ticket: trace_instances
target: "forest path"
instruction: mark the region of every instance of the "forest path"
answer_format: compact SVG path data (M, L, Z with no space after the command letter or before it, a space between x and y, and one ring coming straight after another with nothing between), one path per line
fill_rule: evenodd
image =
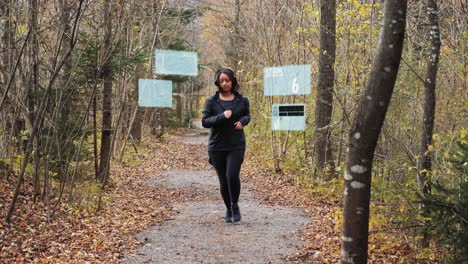
M297 247L303 244L300 233L309 221L302 209L293 208L284 206L263 204L257 197L253 183L244 181L241 174L242 188L240 202L242 221L236 224L224 223L222 219L225 211L221 197L218 190L218 178L207 162L206 146L207 140L206 130L189 130L176 135L173 144L182 144L171 148L175 153L166 153L168 157L175 157L167 160L169 169L145 180L148 187L155 186L176 190L189 194L182 200L178 200L172 207L173 215L172 219L161 224L150 228L138 234L137 239L144 245L136 250L126 254L123 263L281 263L286 262L285 257L298 252Z

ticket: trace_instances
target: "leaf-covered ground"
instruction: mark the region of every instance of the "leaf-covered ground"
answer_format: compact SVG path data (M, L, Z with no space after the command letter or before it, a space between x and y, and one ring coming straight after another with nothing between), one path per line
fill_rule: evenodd
M140 150L141 158L134 157L121 164L113 163L110 185L105 190L102 209L96 212L96 192L89 189L73 191L84 201L95 201L84 206L69 205L62 203L48 223L47 202L32 203L32 190L27 177L19 198L11 225L7 226L4 221L13 190L14 177L9 184L2 178L0 182L0 263L19 263L26 262L49 263L118 263L126 253L134 250L141 245L135 237L137 233L173 218L174 213L171 209L174 204L200 199L204 195L194 190L183 191L167 187L156 186L148 186L145 182L152 177L165 171L190 169L199 170L207 168L206 150L204 146L189 144L180 144L180 135L190 133L184 130L178 130L160 139L147 139ZM246 160L242 170L242 180L250 182L261 200L266 203L304 208L307 215L311 220L302 235L303 243L298 254L284 257L293 263L338 263L340 259L340 244L341 240L340 227L340 201L332 199L320 193L312 187L297 183L292 175L275 175L247 152ZM372 233L370 240L370 263L430 263L430 261L416 258L417 251L409 246L410 242L400 231L386 231ZM57 197L51 197L50 206L54 205Z

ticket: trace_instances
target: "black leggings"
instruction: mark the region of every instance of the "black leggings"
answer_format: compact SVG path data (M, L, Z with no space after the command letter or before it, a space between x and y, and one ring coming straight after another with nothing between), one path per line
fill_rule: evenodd
M244 159L245 149L237 149L239 150L227 151L210 151L208 152L211 163L215 169L219 179L220 185L220 190L223 200L228 210L231 206L231 204L237 204L239 199L241 185L240 182L240 169Z

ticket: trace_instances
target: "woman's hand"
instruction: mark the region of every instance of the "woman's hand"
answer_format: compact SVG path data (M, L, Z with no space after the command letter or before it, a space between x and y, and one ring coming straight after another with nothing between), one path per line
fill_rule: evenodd
M234 128L238 130L244 129L243 128L243 126L241 122L239 121L237 122L235 122L234 125L235 127Z
M230 118L232 114L232 110L225 110L224 113L225 118L228 119Z

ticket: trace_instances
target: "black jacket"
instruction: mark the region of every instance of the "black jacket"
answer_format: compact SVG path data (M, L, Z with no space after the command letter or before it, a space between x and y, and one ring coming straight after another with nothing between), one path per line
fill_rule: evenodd
M219 91L216 94L208 98L205 103L203 111L202 126L206 128L211 128L210 131L208 146L208 151L229 151L239 149L245 149L245 135L243 129L240 130L234 129L234 123L240 121L244 127L250 122L250 116L249 103L248 99L237 92L234 92L235 96L232 111L232 116L227 120L224 115L224 108L220 102Z

